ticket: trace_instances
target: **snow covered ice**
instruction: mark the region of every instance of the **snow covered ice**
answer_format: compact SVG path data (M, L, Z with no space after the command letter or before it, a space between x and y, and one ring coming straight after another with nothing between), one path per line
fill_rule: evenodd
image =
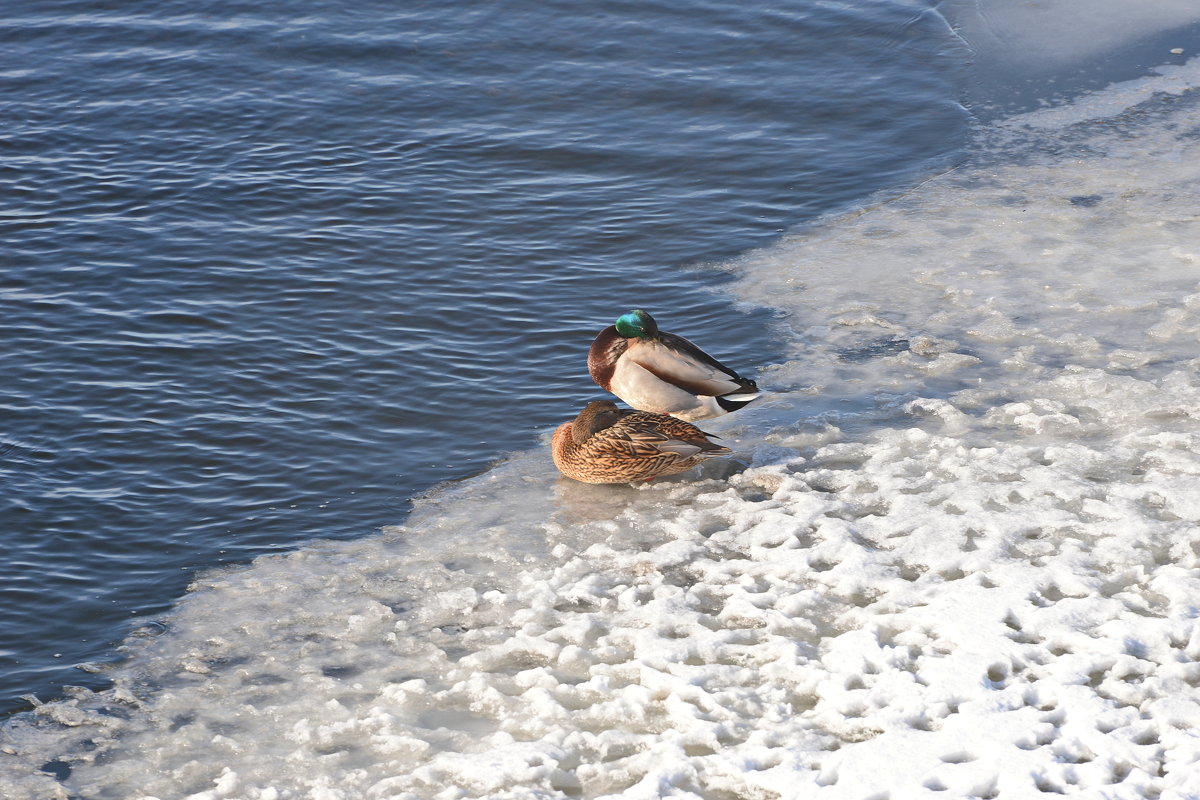
M546 450L519 454L485 475L426 498L405 525L361 541L324 543L204 577L160 629L132 639L111 691L79 691L10 722L0 736L0 795L9 798L243 798L247 800L395 798L1027 798L1047 794L1182 800L1200 796L1200 96L1196 62L1062 106L1006 120L985 132L974 160L909 192L802 231L735 264L741 301L775 307L795 352L760 375L771 397L711 424L742 461L635 488L587 486L556 477Z

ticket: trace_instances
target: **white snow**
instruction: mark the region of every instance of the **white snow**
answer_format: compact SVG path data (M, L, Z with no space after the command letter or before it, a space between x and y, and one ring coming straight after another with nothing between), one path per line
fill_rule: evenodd
M1070 110L1009 120L988 133L975 161L896 198L820 224L740 261L735 291L744 303L776 306L795 353L761 375L770 397L709 425L742 459L639 488L588 486L557 477L545 449L517 455L486 475L427 498L404 526L361 541L322 544L202 578L170 617L166 634L135 637L111 692L77 691L9 724L0 737L0 794L7 798L369 799L374 798L1027 798L1047 794L1173 800L1200 797L1200 93L1197 69L1087 97ZM38 769L52 759L72 766L63 782ZM1139 104L1114 108L1114 93Z

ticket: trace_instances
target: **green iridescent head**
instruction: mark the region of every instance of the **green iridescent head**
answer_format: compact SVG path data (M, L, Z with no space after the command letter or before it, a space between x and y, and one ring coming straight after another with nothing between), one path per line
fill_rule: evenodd
M620 336L627 338L656 339L659 332L656 323L649 313L643 310L637 309L624 314L616 320L615 327Z

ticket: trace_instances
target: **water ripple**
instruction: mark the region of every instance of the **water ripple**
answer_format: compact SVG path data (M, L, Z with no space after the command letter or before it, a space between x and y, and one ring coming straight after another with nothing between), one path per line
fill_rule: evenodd
M10 556L0 568L0 708L14 708L21 694L99 678L72 674L71 663L104 660L137 619L167 609L197 569L277 551L316 537L351 537L400 520L411 496L439 482L480 472L501 453L537 445L538 436L598 393L585 371L583 354L596 330L628 307L643 306L750 372L780 356L767 315L737 312L716 292L722 272L680 268L720 262L774 238L780 230L908 180L958 145L964 131L953 40L936 20L895 3L843 8L798 0L765 10L711 2L602 3L583 14L567 0L412 7L374 0L335 10L308 0L276 8L248 3L134 2L106 8L85 0L43 4L13 0L0 23L0 81L8 112L0 141L0 233L7 263L0 273L0 538Z

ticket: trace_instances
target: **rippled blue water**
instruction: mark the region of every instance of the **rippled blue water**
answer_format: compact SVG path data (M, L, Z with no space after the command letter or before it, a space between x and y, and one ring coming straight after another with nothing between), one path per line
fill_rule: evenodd
M718 2L471 0L449 4L374 2L9 1L0 22L0 77L5 123L0 130L0 543L0 711L22 706L19 696L97 680L73 665L109 659L133 623L171 606L195 570L288 548L311 538L356 536L399 521L415 492L478 472L506 451L536 446L539 434L597 395L583 363L594 332L632 305L653 309L663 324L749 372L778 356L767 316L736 310L716 291L722 273L698 268L771 241L781 230L913 179L954 157L966 132L958 94L965 54L927 3L789 1L747 6Z

